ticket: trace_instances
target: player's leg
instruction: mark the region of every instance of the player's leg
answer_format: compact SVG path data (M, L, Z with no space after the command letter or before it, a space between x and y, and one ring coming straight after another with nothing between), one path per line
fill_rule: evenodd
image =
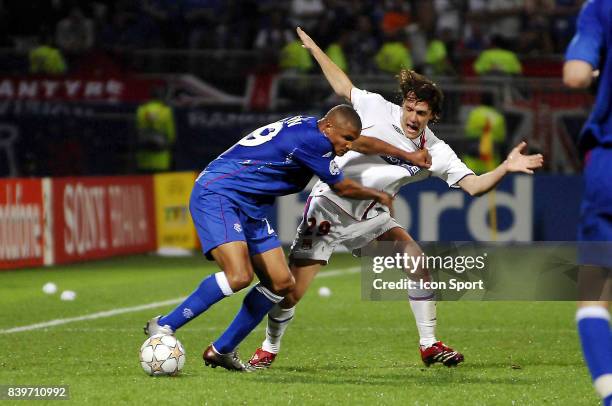
M247 294L244 299L241 308L232 322L219 338L205 350L204 357L206 364L219 365L229 369L236 369L241 370L245 367L237 360L236 347L257 325L275 304L281 301L284 296L292 290L294 284L294 280L288 268L280 241L266 219L252 219L243 214L241 222L245 225L244 232L248 242L249 251L254 269L260 279L260 283L256 284ZM223 353L229 363L215 363ZM235 366L238 361L243 368Z
M422 360L428 366L434 363L439 362L447 366L453 366L464 361L463 355L444 344L436 338L437 316L435 293L429 289L408 289L408 297L419 335L419 347ZM406 253L411 256L419 257L423 255L421 248L407 232L401 227L397 226L390 229L379 236L377 240L383 242L392 243L392 247L388 247L394 251ZM414 280L428 280L429 276L426 269L422 268L414 270L407 270L410 278Z
M282 338L291 321L292 321L295 313L295 307L306 292L321 267L325 265L326 261L320 261L305 259L295 259L290 261L290 268L295 280L295 286L292 292L287 295L281 302L273 307L268 314L266 336L260 348L258 348L248 363L256 369L261 369L269 367L276 357L280 350Z
M172 311L165 316L161 316L151 319L145 327L145 333L149 335L160 333L171 334L220 300L249 285L254 275L239 213L233 202L220 195L212 193L205 193L196 185L192 194L190 202L190 211L201 242L203 251L209 259L214 259L221 270L205 278L195 290L179 305Z
M293 278L288 268L282 248L279 247L253 256L252 260L257 274L270 283L269 287L264 286L261 282L252 287L244 299L240 310L230 325L220 337L212 344L219 353L228 353L234 351L237 346L259 323L272 307L283 299L283 295L291 291L294 284Z
M607 301L580 301L578 305L576 316L577 327L584 358L592 378L594 387L603 400L605 405L610 405L612 401L612 334L610 328L610 314Z
M282 338L287 328L294 317L296 305L306 292L321 267L326 264L337 243L342 240L342 227L338 225L338 215L334 214L332 204L324 198L310 198L306 205L304 218L298 228L296 236L291 248L290 259L290 269L295 279L294 289L279 304L274 306L268 314L266 336L261 347L256 350L248 363L254 368L260 369L269 367L279 352ZM332 225L331 218L336 220Z
M585 186L581 208L578 237L579 243L579 265L578 284L580 300L576 316L578 331L585 361L589 369L596 390L604 400L604 404L608 405L612 403L612 335L610 331L610 316L608 305L612 299L611 275L612 271L612 202L612 179L609 175L612 168L612 149L596 148L591 153L584 172Z

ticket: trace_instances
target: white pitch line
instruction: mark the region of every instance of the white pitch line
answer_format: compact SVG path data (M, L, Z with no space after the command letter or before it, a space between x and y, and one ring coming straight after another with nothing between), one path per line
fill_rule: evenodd
M76 322L96 319L116 316L116 315L128 313L176 304L182 302L186 297L179 298L145 304L131 307L120 308L108 310L81 316L61 319L57 319L39 323L23 326L0 330L0 334L7 334L40 329ZM360 269L359 267L347 268L349 269L329 271L317 275L317 278L333 277L339 275L358 273Z

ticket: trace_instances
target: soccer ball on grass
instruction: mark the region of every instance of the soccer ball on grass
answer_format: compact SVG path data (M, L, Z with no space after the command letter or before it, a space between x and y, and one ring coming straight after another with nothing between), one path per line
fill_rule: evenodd
M185 351L181 343L172 335L158 334L148 338L141 347L140 352L140 362L143 369L146 373L152 376L169 375L177 375L183 367L185 362Z

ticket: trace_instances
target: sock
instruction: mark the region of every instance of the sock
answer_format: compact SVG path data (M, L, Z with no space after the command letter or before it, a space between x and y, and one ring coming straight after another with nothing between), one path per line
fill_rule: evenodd
M610 315L607 309L600 306L590 306L581 308L577 312L576 317L581 344L585 361L589 369L595 388L606 404L612 400L612 334L610 330Z
M242 307L230 325L220 337L212 344L219 353L224 354L232 352L238 345L260 322L263 318L272 308L272 307L283 299L258 283L248 292L243 301Z
M293 318L295 311L295 306L288 309L283 309L277 303L268 314L268 319L266 331L266 338L262 344L262 349L265 351L276 354L280 351L281 340L287 327Z
M168 325L175 331L194 318L225 297L233 294L226 276L223 272L219 272L204 279L197 289L170 313L163 317L157 322L161 325Z
M435 332L437 324L436 311L436 302L434 299L435 295L433 291L420 289L409 289L408 295L411 307L419 334L420 339L419 344L425 348L430 346L437 342Z

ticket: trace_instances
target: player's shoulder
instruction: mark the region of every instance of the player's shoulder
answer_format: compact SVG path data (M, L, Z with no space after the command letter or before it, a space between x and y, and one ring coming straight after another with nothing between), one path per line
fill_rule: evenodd
M426 130L426 147L429 151L432 157L437 157L440 159L447 159L451 157L456 154L450 145L443 140L439 138L427 127Z
M445 144L446 143L439 138L438 138L432 130L427 126L425 129L425 140L426 138L425 147L428 148L428 149L437 145Z
M381 105L393 104L383 97L381 94L362 89L355 87L351 88L351 103L354 105L368 104Z
M302 150L318 153L325 153L333 149L330 142L324 134L318 129L318 121L316 117L304 116L297 116L286 119L285 123L288 129L292 129L300 132L291 138L295 141L295 145Z
M351 102L358 113L363 119L366 115L370 118L374 118L376 117L385 121L389 118L384 115L393 116L401 112L401 107L398 105L387 100L380 94L353 87L351 91Z

